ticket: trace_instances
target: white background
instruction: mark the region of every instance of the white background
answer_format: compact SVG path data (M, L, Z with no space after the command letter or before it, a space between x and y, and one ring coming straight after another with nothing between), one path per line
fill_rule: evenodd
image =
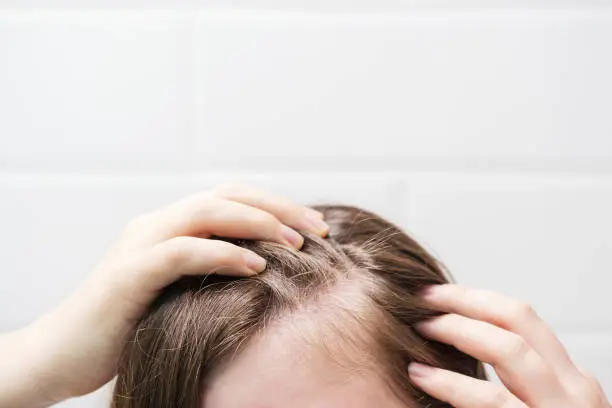
M340 202L367 207L402 225L443 260L460 282L496 290L531 302L555 329L578 363L597 374L608 393L612 395L612 215L612 2L600 1L434 1L236 1L231 8L222 2L140 2L21 1L5 2L0 22L0 331L23 326L64 298L91 269L130 218L188 194L223 182L239 181L267 188L305 203ZM63 407L106 407L109 390L59 405Z

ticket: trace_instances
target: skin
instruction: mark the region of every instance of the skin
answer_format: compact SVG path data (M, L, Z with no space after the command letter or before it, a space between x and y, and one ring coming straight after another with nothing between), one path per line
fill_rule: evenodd
M263 336L258 338L218 372L214 374L212 382L204 389L201 408L338 408L342 407L361 408L406 408L406 404L397 399L378 375L370 370L360 370L360 373L334 363L323 353L317 352L316 348L306 343L300 333L303 329L308 330L304 325L291 323L268 329Z
M609 408L610 404L596 379L574 365L563 346L550 328L546 325L529 304L494 293L456 285L449 284L430 287L423 295L432 307L448 313L418 325L417 329L426 337L452 345L461 350L492 366L503 384L478 380L445 370L414 363L408 369L413 382L434 397L450 403L455 408L486 408L490 407L513 408Z
M0 407L45 407L62 400L94 391L114 377L122 345L135 323L162 288L184 275L209 273L248 275L262 272L266 262L247 250L225 242L208 239L211 235L279 242L299 250L304 240L294 229L306 230L325 236L328 230L319 213L280 197L241 186L226 186L190 196L161 209L141 215L130 221L114 245L75 292L57 307L22 329L0 336ZM492 365L504 384L479 381L446 371L413 363L408 369L413 382L430 394L458 408L611 408L596 380L573 365L564 349L551 331L527 305L497 294L453 285L432 287L424 296L431 306L449 313L418 326L424 336L450 344ZM290 355L277 352L284 346L297 351L299 345L282 336L265 338L253 353L246 353L220 374L205 396L213 406L257 408L296 407L397 407L375 376L350 377L330 366L328 362L314 359L306 365L290 360ZM276 362L268 367L257 351ZM234 392L237 400L222 400ZM291 367L290 376L282 367ZM253 405L234 405L243 402Z
M212 235L278 242L297 249L303 244L303 238L293 229L304 229L324 236L328 229L320 213L277 196L240 186L223 186L216 189L192 195L153 212L140 215L130 221L116 242L79 288L61 304L25 328L0 337L0 407L44 407L65 399L94 391L113 378L122 347L131 329L162 288L184 275L214 273L233 275L252 275L265 269L265 261L250 251L222 241L206 239Z

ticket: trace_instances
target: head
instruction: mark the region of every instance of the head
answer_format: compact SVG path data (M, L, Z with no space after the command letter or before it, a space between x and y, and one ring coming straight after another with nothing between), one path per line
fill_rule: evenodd
M329 237L321 238L305 233L304 247L298 251L273 243L244 241L232 241L254 251L268 260L266 270L254 277L225 277L216 275L185 278L166 288L137 326L121 358L112 404L114 408L184 407L189 408L370 408L437 408L450 406L426 395L410 383L407 365L413 360L485 379L482 363L451 347L424 339L413 328L413 324L440 314L421 301L418 293L425 285L448 282L440 264L413 239L394 225L367 211L347 206L316 206L330 226Z

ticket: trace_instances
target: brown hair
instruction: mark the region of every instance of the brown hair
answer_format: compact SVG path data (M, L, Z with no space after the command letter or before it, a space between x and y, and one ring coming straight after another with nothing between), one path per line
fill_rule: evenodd
M440 314L425 305L418 296L419 290L426 285L449 282L441 265L413 239L394 225L376 215L358 208L346 206L316 206L330 226L329 236L323 239L304 232L305 242L300 252L272 243L245 241L231 241L254 251L267 259L267 269L257 276L242 278L215 275L184 278L168 287L154 303L137 325L131 339L126 345L119 367L112 403L112 408L199 407L203 390L213 371L245 347L254 336L268 325L317 305L324 315L335 316L321 321L325 328L339 331L337 347L317 341L317 334L311 332L310 341L326 349L339 363L348 361L341 353L349 347L369 350L370 358L358 364L369 364L383 376L392 391L402 400L416 402L418 407L438 408L451 406L423 393L410 382L406 368L410 361L419 361L482 379L486 377L481 363L452 347L423 339L412 327L414 323ZM346 296L360 297L358 310L337 302L338 296L326 296L348 281L356 290Z

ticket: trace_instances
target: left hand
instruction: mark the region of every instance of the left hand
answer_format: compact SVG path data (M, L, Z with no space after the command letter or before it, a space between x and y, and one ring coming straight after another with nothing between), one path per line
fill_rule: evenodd
M476 379L453 372L416 363L410 365L409 370L412 381L430 395L457 408L612 408L597 380L574 365L563 346L552 331L540 318L528 304L508 298L499 294L452 284L429 287L423 294L424 299L434 308L448 313L417 325L417 330L428 338L451 345L483 362L492 366L503 384Z
M243 186L221 186L215 189L196 193L158 209L139 215L131 220L100 262L77 289L55 308L44 314L23 329L0 336L0 407L40 407L94 391L115 376L122 350L135 325L161 291L168 285L184 276L203 276L214 273L227 275L248 276L261 272L265 267L265 260L249 250L229 242L210 238L221 237L270 241L296 249L301 247L304 239L296 229L320 235L327 234L328 227L318 212L281 197Z

